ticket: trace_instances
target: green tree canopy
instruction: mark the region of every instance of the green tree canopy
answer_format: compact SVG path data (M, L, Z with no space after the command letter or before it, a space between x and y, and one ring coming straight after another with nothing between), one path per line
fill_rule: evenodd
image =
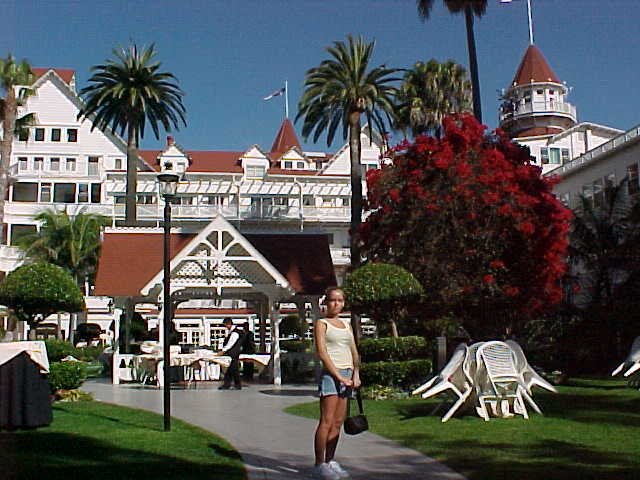
M417 298L423 293L423 288L413 275L402 267L396 265L383 263L368 263L357 269L347 276L343 285L349 308L359 311L372 314L376 323L388 322L394 337L399 336L395 317L401 317L406 311L408 303Z
M104 129L110 127L115 131L127 136L127 185L126 190L125 221L127 225L135 225L137 220L136 209L137 175L138 157L137 150L140 138L144 137L146 125L149 125L158 140L160 125L168 132L173 128L179 129L180 122L186 126L184 106L182 102L183 92L178 86L176 78L172 73L159 71L161 64L154 60L156 53L153 45L140 51L135 44L129 47L113 50L114 59L108 59L106 63L92 67L93 74L89 80L89 85L81 90L85 103L77 117L82 118L93 116L93 127Z
M0 91L2 95L0 99L0 120L2 127L2 138L0 144L0 239L3 235L4 223L4 209L9 177L9 171L14 135L27 125L33 123L34 117L31 113L18 118L18 107L24 105L27 97L33 93L30 87L34 83L35 77L32 72L29 63L25 60L17 63L12 55L8 55L7 59L0 59Z
M467 111L471 109L471 85L465 68L450 60L441 64L433 59L426 62L418 62L410 69L406 71L396 98L397 104L397 112L396 127L404 131L410 130L414 136L426 133L440 135L443 118L447 115Z
M80 286L87 278L90 282L94 278L100 251L101 240L100 236L102 227L110 224L109 219L101 215L86 213L82 210L72 217L65 211L59 212L54 209L47 209L37 214L34 219L41 223L40 231L24 237L19 241L19 246L24 250L27 257L34 261L43 261L57 265L68 271Z
M0 303L10 308L19 320L27 321L32 326L48 316L58 312L77 312L85 308L83 295L75 281L65 270L58 266L42 262L22 266L11 272L7 276L0 284Z

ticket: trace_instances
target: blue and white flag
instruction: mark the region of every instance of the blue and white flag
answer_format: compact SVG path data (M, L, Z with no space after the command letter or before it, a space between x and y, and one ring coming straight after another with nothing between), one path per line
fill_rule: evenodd
M284 94L285 92L285 87L283 87L273 92L269 95L263 98L263 100L270 100L270 99Z

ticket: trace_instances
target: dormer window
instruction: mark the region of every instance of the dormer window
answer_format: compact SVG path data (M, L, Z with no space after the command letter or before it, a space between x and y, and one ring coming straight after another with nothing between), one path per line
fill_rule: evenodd
M284 161L283 164L283 168L286 169L292 169L293 167L293 162L291 161Z
M263 178L266 172L266 171L265 167L261 166L253 165L247 165L245 169L245 176L248 178Z
M299 161L296 165L298 169L305 169L305 162Z

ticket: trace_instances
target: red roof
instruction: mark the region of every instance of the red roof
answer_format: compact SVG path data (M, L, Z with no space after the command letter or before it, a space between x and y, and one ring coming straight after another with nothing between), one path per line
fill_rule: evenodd
M96 278L94 294L100 296L139 296L142 288L162 269L163 255L163 233L133 233L123 232L121 233L105 233ZM327 235L289 235L247 235L246 237L260 252L287 280L298 294L321 294L328 287L336 284ZM172 233L171 238L171 248L172 258L196 235Z
M282 154L294 147L301 149L301 147L293 126L293 125L287 117L282 123L271 148L271 153Z
M243 173L242 167L239 161L244 152L218 151L188 151L187 154L191 159L191 163L188 169L191 172L212 172ZM156 170L160 168L156 159L164 152L160 150L139 150L139 155L150 165Z
M98 266L95 285L95 295L116 296L139 296L141 288L148 283L163 267L163 233L105 233ZM195 235L191 234L171 234L171 247L172 259Z
M515 86L538 82L547 82L562 83L552 70L540 50L534 45L529 45L519 66L512 83Z
M65 83L70 84L72 81L75 74L75 70L70 69L52 68L46 68L32 67L32 71L36 78L39 78L44 75L50 70L54 70L62 79Z
M535 136L554 135L563 132L563 129L554 127L533 127L517 133L514 138L530 137Z

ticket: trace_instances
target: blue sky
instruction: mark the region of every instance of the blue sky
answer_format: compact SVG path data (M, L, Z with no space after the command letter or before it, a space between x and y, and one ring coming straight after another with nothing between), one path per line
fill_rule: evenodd
M454 60L466 66L468 61L463 16L451 16L437 0L431 19L424 23L417 18L415 0L184 0L180 2L167 0L83 1L2 0L3 27L0 31L0 56L12 52L16 57L28 59L33 66L53 66L76 69L79 86L85 86L91 66L105 61L115 46L136 42L145 45L154 42L164 69L175 73L185 93L188 126L175 133L176 141L188 149L243 150L256 143L268 149L284 115L283 96L264 102L262 98L289 81L290 116L295 116L306 70L326 59L325 47L352 34L377 40L374 63L406 68L421 59ZM579 119L626 129L640 123L637 81L640 76L640 36L636 33L640 19L639 0L532 0L535 41L559 77L573 88L569 100L577 106ZM493 129L497 124L498 90L510 84L528 42L526 0L515 0L509 5L490 0L487 14L476 22L476 28L484 122ZM339 139L328 149L324 141L318 144L304 143L307 150L338 150ZM144 148L159 148L164 144L148 133L143 142Z

